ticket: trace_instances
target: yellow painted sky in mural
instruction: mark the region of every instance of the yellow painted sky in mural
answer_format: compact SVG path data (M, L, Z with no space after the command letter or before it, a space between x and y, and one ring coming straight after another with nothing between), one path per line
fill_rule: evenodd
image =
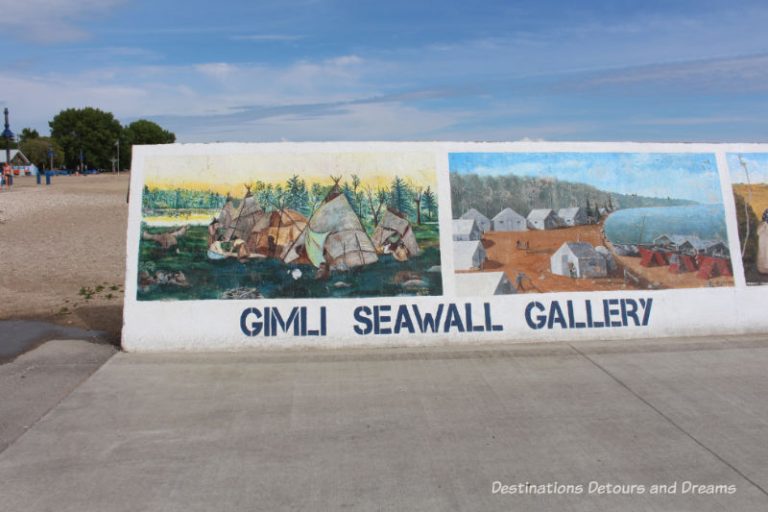
M342 182L351 181L353 173L359 176L363 187L369 186L373 188L389 186L394 177L398 176L416 186L437 189L434 152L381 152L287 153L267 153L212 155L148 156L145 162L145 184L151 188L174 189L209 190L224 194L241 195L244 191L243 185L261 181L265 183L282 184L296 173L310 186L314 183L332 185L331 176L342 176Z

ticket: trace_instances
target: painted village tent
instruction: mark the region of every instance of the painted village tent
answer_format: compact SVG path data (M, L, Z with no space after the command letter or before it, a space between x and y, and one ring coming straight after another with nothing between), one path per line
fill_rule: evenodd
M516 293L515 288L504 272L474 272L472 273L459 273L455 274L455 278L456 292L458 296L483 296L512 294Z
M372 239L375 248L378 253L388 252L393 245L404 247L408 254L395 250L393 253L396 259L403 260L413 256L418 256L421 252L411 225L409 221L400 213L395 210L388 208L379 222L373 234Z
M505 208L492 218L493 231L503 231L507 232L518 231L527 231L527 219L510 208Z
M480 241L453 241L453 253L455 270L478 270L483 268L486 257L486 252Z
M569 208L561 208L557 214L566 226L571 226L584 225L588 223L589 219L585 210L580 207L573 207Z
M286 263L297 262L305 258L318 269L324 262L330 270L345 270L355 267L375 263L378 259L373 243L367 234L362 224L343 193L335 186L309 220L305 228L294 242L283 251L282 258Z
M224 229L224 241L232 240L236 236L241 239L247 240L254 229L262 229L268 226L269 222L269 216L260 206L253 195L249 191L240 204L234 211L228 226L222 225Z
M234 205L233 199L228 195L225 203L221 210L216 218L221 227L225 232L230 229L232 225L232 221L237 209Z
M566 242L550 257L551 271L553 274L582 278L607 277L607 267L605 258L598 253L589 243L583 242Z
M492 229L492 225L490 220L484 215L475 209L471 207L469 210L460 216L460 219L468 219L475 220L479 229L480 229L481 233L484 233Z
M557 228L562 225L562 221L552 209L533 209L528 215L527 220L528 226L533 229L544 230Z
M453 241L465 241L480 240L482 236L482 232L474 219L454 219L452 222Z
M278 256L301 235L307 224L307 219L299 212L288 209L283 209L264 213L256 216L256 221L246 242L249 253L273 257Z
M618 266L616 260L614 256L609 249L603 246L596 246L595 251L599 254L605 259L606 263L607 272L611 273L617 270Z

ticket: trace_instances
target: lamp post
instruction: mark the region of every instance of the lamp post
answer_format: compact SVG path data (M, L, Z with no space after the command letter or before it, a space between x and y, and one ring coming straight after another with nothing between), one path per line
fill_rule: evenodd
M119 137L116 142L117 152L117 174L119 177L120 173L120 142Z
M7 106L4 110L4 131L2 132L2 136L6 141L6 165L10 168L10 143L15 137L9 126L9 112ZM6 185L9 189L12 184L12 170L6 177L7 181ZM5 169L2 170L5 172Z

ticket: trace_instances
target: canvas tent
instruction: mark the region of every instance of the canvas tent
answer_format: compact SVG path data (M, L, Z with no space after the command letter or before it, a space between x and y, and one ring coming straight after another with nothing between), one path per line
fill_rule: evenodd
M455 274L455 278L456 292L458 296L483 296L512 294L516 293L515 288L504 272L475 272L473 273L459 273Z
M255 198L249 192L235 211L231 221L230 227L224 231L224 239L228 241L232 239L236 236L241 239L246 240L255 227L268 224L268 216L257 202Z
M419 247L411 225L404 215L392 209L388 208L373 233L372 240L377 253L388 252L393 245L398 246L402 245L407 251L406 258L419 255L421 251ZM401 252L395 252L396 258L397 256Z
M558 211L557 215L561 218L564 225L569 226L585 225L590 221L584 209L580 207L572 207L570 208L562 208Z
M527 220L528 226L533 229L544 230L557 228L561 226L561 220L553 210L549 209L533 209L528 215Z
M482 236L482 232L474 219L454 219L452 222L452 226L453 240L458 241L465 241L480 240Z
M226 201L219 214L216 219L220 226L225 232L232 227L232 221L237 209L234 205L234 202L231 196L227 195Z
M492 223L493 231L503 231L507 232L520 231L527 231L527 219L510 208L505 208L492 218Z
M471 208L466 212L460 216L460 219L468 220L470 219L476 222L478 227L482 233L492 230L492 225L490 220L484 215L475 209Z
M454 266L455 270L482 270L486 257L486 252L480 241L453 241L453 248Z
M550 257L551 271L554 274L573 277L584 278L604 277L607 276L607 267L605 258L598 253L589 243L583 242L566 242Z
M363 226L345 196L336 185L324 202L314 213L297 239L283 251L282 258L286 263L297 262L305 258L313 265L319 268L321 264L326 264L329 270L343 270L376 262L378 259L373 243L365 231Z
M270 257L278 256L291 244L298 238L307 225L307 219L299 212L289 209L275 210L258 216L247 241L248 252L252 254L259 254Z

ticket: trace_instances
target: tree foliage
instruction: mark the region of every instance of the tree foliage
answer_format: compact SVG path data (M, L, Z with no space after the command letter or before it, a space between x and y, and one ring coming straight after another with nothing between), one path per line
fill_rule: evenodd
M40 169L51 169L51 164L49 153L50 148L53 152L53 167L61 167L64 163L64 152L57 142L49 137L37 137L33 138L27 138L20 143L20 149L27 157L34 164Z
M176 137L174 133L164 129L156 123L148 120L141 119L131 123L124 128L120 141L120 162L122 167L131 162L133 145L151 145L175 143Z
M557 209L589 204L593 214L600 205L606 205L609 210L616 208L630 208L654 206L673 206L695 204L694 201L671 198L649 197L604 191L586 184L561 181L555 179L513 175L493 176L483 176L451 172L450 176L453 217L457 218L469 209L473 207L489 218L508 207L525 217L532 209L543 208Z
M111 168L111 160L115 155L115 144L122 132L122 127L112 114L90 107L80 109L71 108L62 111L50 121L51 135L63 149L66 167L77 168L80 163L80 153L82 149L85 167L96 168Z
M25 142L30 140L39 138L40 136L37 130L30 128L23 128L20 133L18 137L19 143L21 147Z

